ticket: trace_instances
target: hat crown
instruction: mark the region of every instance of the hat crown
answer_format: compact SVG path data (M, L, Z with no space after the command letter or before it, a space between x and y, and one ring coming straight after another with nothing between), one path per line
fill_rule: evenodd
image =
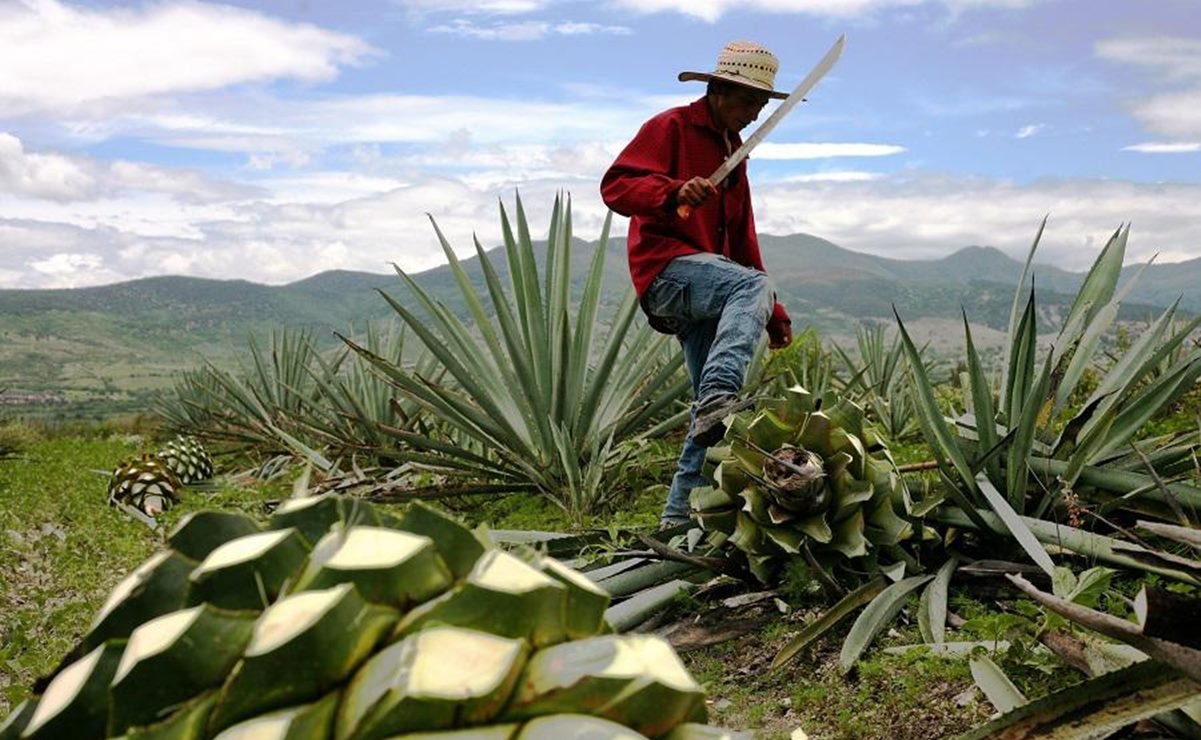
M729 80L769 91L773 89L775 77L779 65L778 58L762 45L748 41L734 41L727 44L718 55L717 65L713 76Z

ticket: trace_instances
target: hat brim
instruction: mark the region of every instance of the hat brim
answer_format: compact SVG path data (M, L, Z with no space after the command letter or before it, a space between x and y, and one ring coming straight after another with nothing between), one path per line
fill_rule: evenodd
M788 93L760 87L735 78L717 74L701 72L687 71L678 73L678 80L682 82L691 81L698 81L707 82L712 79L715 79L744 87L751 90L767 93L770 98L779 99L787 99Z

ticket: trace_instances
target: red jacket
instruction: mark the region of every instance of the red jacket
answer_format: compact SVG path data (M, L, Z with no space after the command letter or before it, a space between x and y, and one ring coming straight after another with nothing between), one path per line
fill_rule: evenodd
M641 298L659 273L674 257L701 252L721 254L740 264L764 272L755 228L745 161L718 188L718 194L694 210L688 221L676 216L674 196L679 187L694 176L708 177L742 141L731 131L729 145L714 122L706 98L702 97L689 105L670 109L648 120L607 171L601 181L601 195L606 205L615 212L630 217L628 244L629 267L636 294ZM789 322L789 316L782 305L775 303L771 322Z

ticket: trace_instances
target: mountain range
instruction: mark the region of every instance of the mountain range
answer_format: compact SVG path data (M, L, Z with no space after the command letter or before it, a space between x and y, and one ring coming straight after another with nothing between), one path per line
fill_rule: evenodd
M408 304L409 292L397 275L331 270L287 285L271 286L242 281L166 276L80 289L44 290L0 290L0 387L10 389L0 401L128 399L171 384L177 372L206 361L228 366L244 354L248 336L263 338L282 327L309 329L319 341L333 345L333 331L352 334L393 315L379 289ZM951 346L962 342L961 310L986 338L1004 330L1022 265L996 248L973 246L934 260L897 260L851 251L811 235L761 236L761 250L780 297L793 316L794 328L813 325L826 337L849 337L856 322L893 322L893 306L915 335L929 340L943 334ZM1146 320L1178 298L1184 311L1201 312L1201 261L1148 266L1124 305L1122 319ZM1083 274L1037 263L1034 269L1043 328L1050 331L1082 282ZM415 282L464 318L466 308L449 267L444 266L414 275ZM624 239L608 243L605 258L605 303L615 304L628 288ZM581 282L597 244L578 240L573 243L573 274ZM462 262L473 283L484 286L477 257ZM501 277L508 279L502 251L492 251L489 256Z

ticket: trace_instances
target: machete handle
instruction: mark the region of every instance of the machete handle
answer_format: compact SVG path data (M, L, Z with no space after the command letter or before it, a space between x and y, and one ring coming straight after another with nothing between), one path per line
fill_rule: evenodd
M687 204L681 204L677 206L676 212L678 217L682 220L688 220L692 213L692 207Z

